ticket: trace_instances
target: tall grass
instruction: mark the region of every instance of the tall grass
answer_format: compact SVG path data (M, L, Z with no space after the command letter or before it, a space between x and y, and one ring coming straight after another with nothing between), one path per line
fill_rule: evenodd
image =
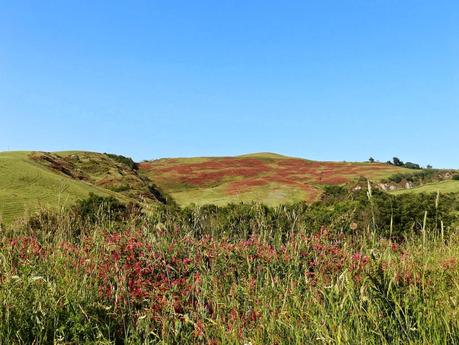
M421 344L459 344L459 298L459 238L454 231L436 232L435 225L421 219L423 237L416 231L407 231L403 239L396 241L377 229L377 212L371 212L368 227L361 223L352 230L333 226L311 229L305 216L306 208L280 207L269 211L261 205L250 205L242 215L236 208L221 214L214 208L196 208L184 212L168 209L115 222L103 213L94 221L86 222L70 213L44 214L27 222L2 229L0 244L0 344L90 344ZM345 218L334 224L351 223L351 211Z

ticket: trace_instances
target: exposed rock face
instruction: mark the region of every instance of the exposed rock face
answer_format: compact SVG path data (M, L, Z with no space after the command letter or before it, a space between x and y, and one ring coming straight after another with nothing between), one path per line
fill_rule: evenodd
M48 167L53 170L57 171L72 178L76 179L89 181L90 179L89 175L85 173L80 169L71 161L65 159L55 154L50 153L46 152L33 152L30 157L34 160Z
M387 183L380 183L379 185L378 183L378 187L384 191L392 191L397 189L397 187L395 185Z
M378 187L384 191L387 191L388 189L388 188L387 184L380 183L379 185L378 183Z
M405 185L405 189L409 189L413 188L413 184L410 182L406 182Z
M386 183L379 183L378 186L381 190L386 191L393 191L397 189L397 186L392 184Z
M453 175L451 172L447 172L441 177L444 179L452 179Z

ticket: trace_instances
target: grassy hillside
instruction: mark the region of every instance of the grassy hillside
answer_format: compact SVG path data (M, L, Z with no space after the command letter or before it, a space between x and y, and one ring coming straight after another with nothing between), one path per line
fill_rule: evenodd
M398 173L403 173L409 170L388 165L375 163L320 162L288 157L270 153L262 153L231 157L207 157L162 159L140 163L139 171L172 196L180 205L210 203L221 205L231 202L250 201L255 200L270 205L274 205L302 200L313 201L320 197L324 185L335 185L347 183L359 177L363 177L377 181Z
M86 152L71 151L67 152L48 153L40 152L34 152L31 156L31 158L43 165L58 173L64 174L75 179L83 180L94 185L122 194L123 196L147 203L157 201L156 194L150 181L144 176L140 176L137 171L137 166L131 159L122 156L91 152Z
M73 203L78 199L86 197L91 192L101 195L109 195L114 193L82 181L76 180L48 169L30 158L30 152L4 152L0 154L0 216L3 222L9 222L17 217L42 207L51 207L55 208Z
M459 181L453 180L447 180L449 181L444 181L433 183L425 184L425 185L410 189L397 190L392 192L393 194L416 193L434 193L438 192L443 193L459 193Z

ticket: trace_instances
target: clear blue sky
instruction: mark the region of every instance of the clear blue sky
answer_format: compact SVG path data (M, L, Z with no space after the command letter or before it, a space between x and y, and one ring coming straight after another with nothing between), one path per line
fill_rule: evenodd
M0 150L28 149L49 150L81 149L126 154L138 160L159 157L209 155L230 155L261 151L269 151L320 160L366 160L370 155L383 161L398 155L402 159L442 167L459 167L459 2L435 0L361 0L269 1L265 0L217 1L154 1L45 1L0 1Z

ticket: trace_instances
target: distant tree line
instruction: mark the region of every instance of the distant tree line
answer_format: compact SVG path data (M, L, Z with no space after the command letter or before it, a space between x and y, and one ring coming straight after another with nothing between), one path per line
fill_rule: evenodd
M390 165L393 165L399 167L405 167L405 168L418 170L423 169L419 164L411 162L404 162L400 159L397 157L393 157L393 159L394 160L385 162ZM368 161L371 163L375 163L376 162L374 158L372 157L370 157ZM431 169L434 168L430 165L427 165L426 167L427 169Z
M410 162L405 162L405 163L397 157L393 157L393 159L392 161L388 161L388 165L389 164L400 167L404 167L410 169L421 169L421 167L419 164Z

